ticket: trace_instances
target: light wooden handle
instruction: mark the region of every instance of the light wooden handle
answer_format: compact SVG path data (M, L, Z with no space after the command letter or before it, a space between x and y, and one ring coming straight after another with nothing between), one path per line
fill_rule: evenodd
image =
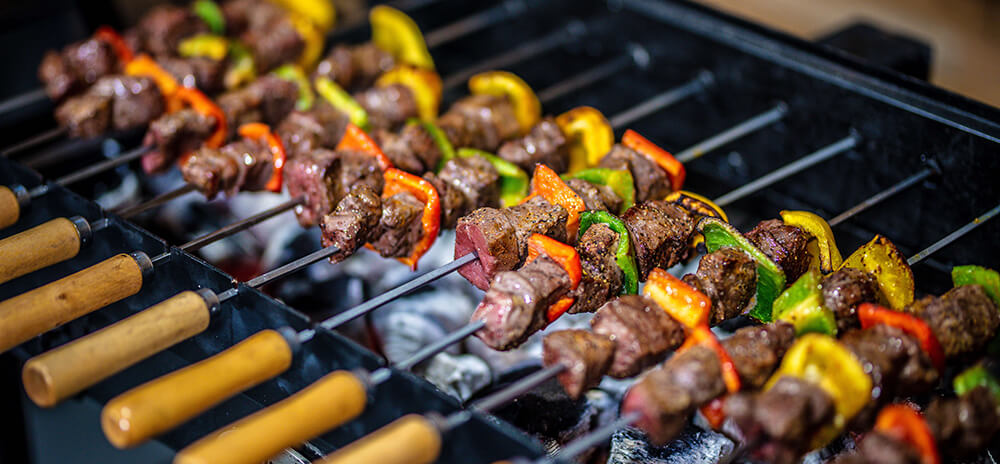
M79 251L82 243L80 230L74 222L66 218L57 218L4 239L0 240L0 284L40 269L75 257Z
M441 445L440 433L434 423L422 415L411 414L397 420L340 450L317 461L316 464L346 464L367 463L390 464L428 464L434 462L439 456Z
M8 227L16 223L20 216L20 204L16 194L9 188L5 186L0 186L0 229Z
M292 351L284 337L278 331L266 330L253 335L240 343L212 357L136 387L114 398L104 407L101 417L102 428L109 441L118 448L130 447L143 442L182 423L227 399L283 372L291 365Z
M149 268L149 257L138 251L132 255L120 254L56 281L4 301L0 303L0 354L31 338L98 309L137 293L142 287L144 270Z
M364 409L367 400L365 384L352 373L345 371L338 371L327 375L300 392L288 398L209 435L180 451L175 457L174 464L256 464L276 455L286 448L300 444L357 417Z
M192 291L185 291L134 315L96 332L30 359L24 366L22 378L27 395L39 406L49 407L177 343L204 331L210 323L209 304L204 296ZM209 292L208 298L214 298L214 294Z

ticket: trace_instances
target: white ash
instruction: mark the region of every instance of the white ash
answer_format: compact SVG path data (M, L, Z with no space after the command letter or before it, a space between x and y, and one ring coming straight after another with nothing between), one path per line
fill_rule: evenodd
M463 403L467 401L476 393L485 388L493 382L493 374L489 365L479 357L468 354L453 355L446 352L438 355L417 369L417 373L423 376L442 391L458 399Z
M644 434L637 429L628 426L613 435L607 464L709 464L718 462L735 448L735 444L721 433L705 430L689 425L678 438L661 447L655 447L649 444Z

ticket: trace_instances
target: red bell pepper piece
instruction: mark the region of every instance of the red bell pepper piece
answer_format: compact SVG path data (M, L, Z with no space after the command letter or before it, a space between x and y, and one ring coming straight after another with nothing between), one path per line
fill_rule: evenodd
M283 168L287 158L285 149L281 140L271 129L268 125L261 123L250 123L242 125L238 129L239 135L243 137L258 141L264 141L267 145L272 155L273 161L273 172L271 177L265 187L267 191L276 192L280 192L282 188L283 178Z
M225 143L228 133L226 117L222 109L200 91L193 88L179 87L174 96L177 102L181 105L187 105L200 114L214 118L216 122L216 126L214 131L204 143L204 146L211 148L216 148L220 147Z
M702 326L707 326L711 301L707 296L688 284L659 268L655 268L650 272L643 290L644 295L652 299L673 318L682 324L689 330Z
M712 400L707 404L701 407L700 411L712 429L719 430L726 418L724 410L725 402L728 396L729 395L725 395Z
M877 324L883 324L899 328L919 341L921 346L931 359L937 369L942 371L945 361L945 356L938 340L929 326L922 320L910 314L892 310L872 303L864 303L858 306L858 315L862 328L866 329Z
M878 416L874 429L886 435L908 444L920 454L922 464L940 464L941 459L937 449L935 439L922 415L910 406L902 404L894 404L884 407Z
M564 297L552 304L547 310L547 314L546 314L548 323L552 323L568 310L575 302L575 298L569 297Z
M382 170L387 171L393 167L391 160L387 157L373 140L359 126L349 122L343 136L336 148L338 151L344 149L361 151L370 154L376 158Z
M566 228L570 241L574 242L579 226L580 214L587 209L583 201L560 177L555 171L545 165L537 164L531 182L531 194L523 199L522 203L527 201L536 196L541 196L550 203L561 206L568 212L568 216Z
M146 54L140 54L125 65L125 74L132 76L142 76L150 78L155 82L163 97L166 105L167 112L174 112L180 109L182 105L176 98L176 93L181 87L177 80L170 73L165 70L154 60Z
M671 190L676 191L681 190L686 176L686 171L682 163L667 151L659 147L633 130L627 129L622 138L622 144L644 155L652 160L666 172L671 183Z
M739 391L741 387L741 381L735 365L724 348L707 325L700 325L688 331L687 338L684 343L677 351L679 353L694 346L701 345L714 351L720 363L722 370L723 379L729 393L734 393Z
M394 168L389 168L384 173L385 185L382 197L387 198L398 193L406 192L413 195L424 204L423 214L421 219L423 234L420 240L415 246L410 256L398 260L416 270L418 261L434 243L440 231L441 208L439 196L432 184L422 178Z
M95 32L94 36L95 38L108 44L113 50L121 64L123 66L133 60L134 56L133 50L128 45L119 33L109 26L104 25L99 27Z
M582 269L578 253L574 248L544 235L534 234L528 239L528 257L525 263L529 263L539 256L544 254L548 256L560 265L567 273L571 282L571 288L575 290L578 286L582 278ZM571 307L576 299L566 296L551 305L547 310L548 322L552 322L562 315Z

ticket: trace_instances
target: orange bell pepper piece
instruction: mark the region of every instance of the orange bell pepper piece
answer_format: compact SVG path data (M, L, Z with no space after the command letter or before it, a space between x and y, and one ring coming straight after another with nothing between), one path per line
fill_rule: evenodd
M265 187L267 191L276 192L281 191L283 180L283 168L287 158L286 151L280 138L271 129L268 125L261 123L251 123L242 125L237 129L240 136L254 140L266 142L272 155L273 161L273 173Z
M550 203L561 206L567 211L568 215L566 228L570 241L574 242L579 226L580 214L587 209L583 201L560 177L555 171L545 165L537 164L531 182L531 193L521 201L523 203L536 196L541 196Z
M125 74L132 76L143 76L152 79L158 87L165 101L168 112L173 112L179 110L182 106L175 100L175 96L179 88L181 87L177 80L150 57L145 54L141 54L130 61L125 65Z
M212 117L216 122L216 126L214 131L204 143L205 147L214 148L221 147L225 142L228 136L227 121L222 109L200 91L194 88L180 87L175 91L174 98L177 103L182 106L188 106L200 114Z
M622 138L622 144L644 155L652 160L666 172L670 181L672 190L675 191L681 190L686 176L686 171L682 163L667 151L659 147L633 130L627 129Z
M711 301L707 296L688 284L659 268L655 268L650 272L642 293L653 300L672 317L683 325L689 331L701 326L707 326Z
M393 167L391 160L387 157L373 140L358 126L352 123L348 123L345 133L335 149L340 150L358 150L369 154L375 157L380 167L383 171L387 171Z
M943 350L938 340L930 327L922 320L910 314L892 310L872 303L864 303L859 306L857 311L862 327L866 329L878 324L884 324L898 328L917 339L938 370L943 370L945 362L945 358Z
M410 266L412 270L416 270L419 259L428 251L435 241L440 231L441 207L438 193L431 183L422 178L394 168L389 168L384 173L385 185L382 197L387 198L398 193L406 192L413 195L424 204L423 214L421 219L423 235L409 256L404 258L398 258L402 262Z
M941 460L934 437L922 415L911 407L903 404L893 404L883 408L876 420L874 430L911 445L920 455L922 464L940 464Z
M700 325L688 331L687 338L684 343L677 351L679 353L694 346L703 346L712 350L717 356L720 363L724 382L729 393L734 393L739 391L741 387L741 381L737 370L734 363L711 330L707 325Z
M525 263L529 263L541 255L547 255L561 266L568 274L571 284L571 289L576 290L582 278L582 268L577 251L572 247L544 235L534 234L528 239L528 257ZM565 296L550 306L547 310L547 320L551 323L567 311L574 304L575 298Z

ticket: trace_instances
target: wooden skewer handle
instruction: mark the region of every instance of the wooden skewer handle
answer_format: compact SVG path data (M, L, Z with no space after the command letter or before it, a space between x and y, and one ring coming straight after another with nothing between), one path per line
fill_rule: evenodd
M367 400L365 384L355 375L346 371L336 371L322 378L300 392L290 397L203 438L179 452L174 459L174 464L228 464L265 462L286 448L300 444L357 417L364 409ZM356 461L361 462L379 462L375 461Z
M210 290L204 289L198 292L185 291L134 315L96 332L30 359L24 366L22 376L25 389L29 397L39 406L49 407L177 343L204 331L210 323L210 309L217 304L218 298Z
M90 234L89 224L82 218L76 217L70 219L59 217L9 237L0 240L0 284L43 268L75 257Z
M22 189L21 195L10 188L5 186L0 186L0 229L8 227L16 223L20 219L21 205L21 198L27 194Z
M317 464L345 464L368 463L391 464L430 464L438 458L441 446L440 432L434 422L421 415L412 414L403 417L335 452L315 462Z
M147 255L141 251L130 254L120 254L63 278L4 301L0 303L0 353L51 329L103 307L137 293L142 288L144 273L150 270L152 266Z
M283 372L291 365L293 351L285 337L275 330L264 330L212 357L136 387L114 398L104 407L101 417L102 428L109 441L118 448L127 448L143 442L182 423L227 399Z

